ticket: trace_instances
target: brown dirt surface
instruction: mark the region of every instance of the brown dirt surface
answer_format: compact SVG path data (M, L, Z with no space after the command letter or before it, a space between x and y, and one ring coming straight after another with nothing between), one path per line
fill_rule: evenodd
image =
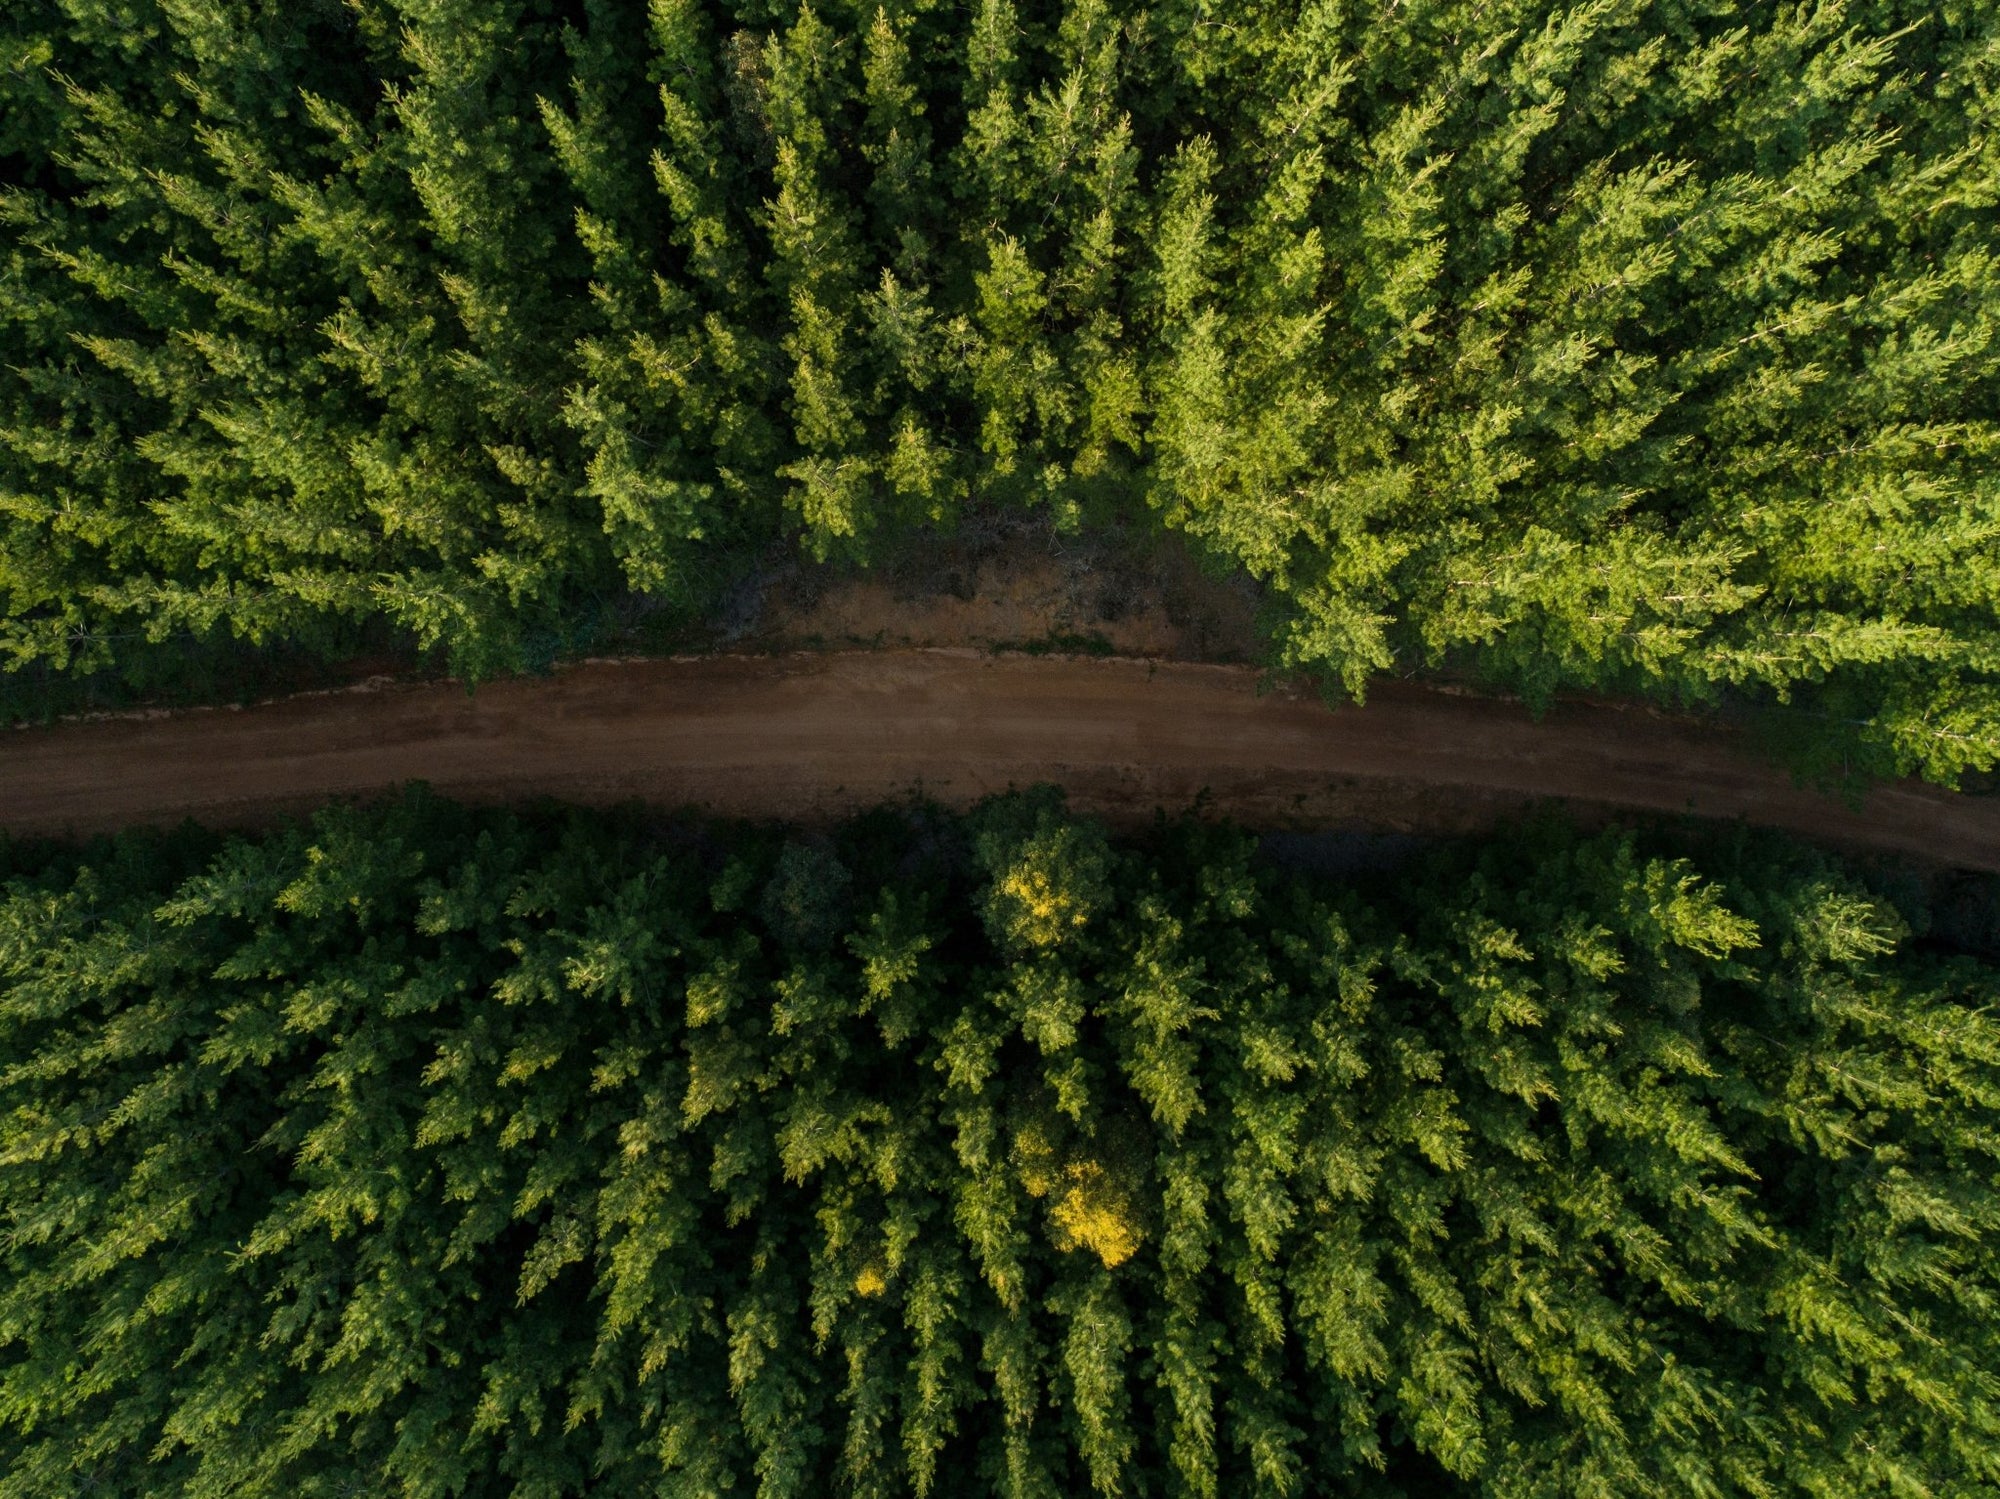
M1611 810L1736 820L1966 868L2000 871L2000 798L1965 797L1910 783L1878 787L1856 808L1798 785L1720 730L1643 708L1563 703L1537 722L1519 705L1401 682L1379 685L1366 707L1333 708L1242 666L976 651L962 647L590 662L550 677L489 682L472 695L456 684L380 682L238 708L131 714L12 731L0 738L0 826L18 835L78 835L190 817L218 825L252 825L338 797L366 797L417 779L454 798L489 803L544 796L604 806L634 800L748 817L824 820L916 792L958 807L998 791L1048 780L1066 787L1072 807L1128 824L1192 806L1271 830L1369 828L1422 833L1472 831L1552 800L1592 818Z
M1034 518L986 518L964 524L953 535L915 535L877 565L866 569L785 559L752 577L726 614L735 617L687 641L693 648L772 651L834 647L1054 647L1159 660L1247 663L1260 657L1264 646L1255 622L1260 589L1240 573L1210 576L1177 538L1103 532L1062 536Z

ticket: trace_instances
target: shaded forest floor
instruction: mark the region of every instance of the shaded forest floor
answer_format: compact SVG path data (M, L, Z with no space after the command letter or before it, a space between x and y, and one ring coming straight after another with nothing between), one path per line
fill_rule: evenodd
M1161 660L1244 664L1259 660L1264 645L1257 624L1259 587L1245 576L1212 577L1174 536L1139 537L1111 531L1062 538L1034 520L1006 519L971 522L949 537L914 536L870 570L781 559L751 575L731 593L714 624L688 634L682 648L780 651L832 647L962 647L1130 656Z

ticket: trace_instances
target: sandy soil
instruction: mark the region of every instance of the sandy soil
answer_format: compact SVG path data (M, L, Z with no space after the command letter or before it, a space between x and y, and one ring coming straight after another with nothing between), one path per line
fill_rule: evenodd
M1444 832L1478 828L1552 798L1587 814L1613 809L1734 819L1974 869L2000 871L2000 798L1963 798L1911 783L1879 787L1858 810L1800 787L1716 730L1635 707L1561 705L1538 724L1518 705L1407 684L1382 684L1366 707L1337 709L1285 688L1261 692L1255 670L1229 665L984 652L965 648L805 652L590 663L548 678L491 682L470 696L457 684L381 682L246 707L131 715L12 731L0 737L0 826L18 834L81 834L192 817L222 825L249 825L338 796L367 796L416 778L460 799L489 802L543 795L602 805L634 799L754 817L827 818L917 791L960 806L996 791L1046 780L1065 785L1074 807L1129 823L1193 804L1262 828Z

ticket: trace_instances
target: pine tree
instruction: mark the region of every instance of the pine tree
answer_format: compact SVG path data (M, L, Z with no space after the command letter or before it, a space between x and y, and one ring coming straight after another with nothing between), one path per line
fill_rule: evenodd
M1991 1240L2000 1228L1989 1117L2000 1097L1990 969L1913 939L1904 911L1824 854L1742 835L1689 850L1663 835L1539 828L1425 853L1397 875L1341 883L1283 871L1240 834L1187 823L1123 845L1042 794L990 802L962 824L932 810L878 815L821 837L573 812L477 813L418 795L250 838L130 835L79 851L0 849L0 1258L0 1493L699 1492L1328 1492L1495 1495L1946 1492L2000 1480ZM840 869L846 893L823 912L796 899Z
M851 563L973 508L1043 507L1056 529L1150 513L1267 590L1271 659L1357 697L1384 670L1463 669L1538 703L1573 688L1789 711L1831 760L1951 782L2000 758L1995 658L1993 21L1983 8L1856 0L1793 9L1734 0L1696 16L1655 0L1395 6L1072 3L759 7L524 0L365 0L274 9L240 0L133 0L113 7L31 7L0 22L8 118L0 127L0 660L38 674L128 673L199 640L340 647L371 625L483 675L546 660L602 602L630 590L697 612L728 567L780 537Z

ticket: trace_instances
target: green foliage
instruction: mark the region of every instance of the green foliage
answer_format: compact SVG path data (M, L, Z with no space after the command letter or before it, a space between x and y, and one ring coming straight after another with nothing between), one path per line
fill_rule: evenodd
M885 530L950 522L963 505L1046 505L1063 527L1104 505L1156 513L1268 584L1278 658L1360 693L1379 670L1464 663L1540 702L1568 687L1800 705L1826 724L1857 726L1868 765L1950 780L2000 761L2000 257L1996 257L2000 12L1985 4L1420 0L1383 9L1320 1L1141 8L1127 0L780 6L759 0L135 0L43 3L0 19L0 662L89 672L185 635L337 642L356 620L385 621L474 674L515 667L572 613L624 588L691 604L720 554L790 532L812 555L868 558Z
M1643 836L1542 830L1430 855L1367 888L1286 875L1238 834L1187 824L1121 847L1044 795L993 802L962 822L928 810L877 814L820 839L577 813L475 813L416 796L249 840L131 834L77 853L0 852L0 1494L1148 1494L1945 1496L1966 1499L2000 1485L2000 1053L1995 970L1912 941L1905 916L1824 857L1774 842L1711 848L1699 869Z

